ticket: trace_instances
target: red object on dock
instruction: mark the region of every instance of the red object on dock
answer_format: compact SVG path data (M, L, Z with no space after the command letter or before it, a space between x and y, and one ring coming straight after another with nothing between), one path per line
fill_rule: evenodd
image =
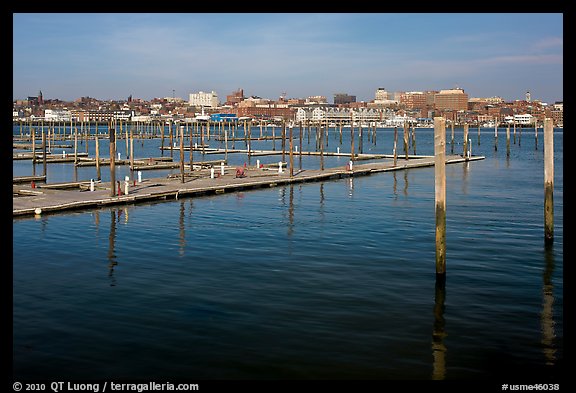
M32 189L36 188L35 182L33 180L31 183L31 187Z

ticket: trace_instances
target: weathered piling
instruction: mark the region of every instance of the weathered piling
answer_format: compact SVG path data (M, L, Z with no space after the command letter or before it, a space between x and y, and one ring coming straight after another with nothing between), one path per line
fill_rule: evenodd
M413 150L413 154L416 155L416 137L415 126L412 126L412 132L411 137Z
M496 123L494 131L494 150L497 151L498 145L498 123L496 120Z
M451 122L451 152L453 155L454 147L454 125L455 121L453 119Z
M405 158L407 161L409 152L408 143L408 125L405 121L404 125L403 136L404 150L405 154Z
M33 167L36 162L36 148L35 139L36 141L35 134L35 130L34 128L30 128L30 133L32 141L32 161Z
M96 129L95 136L95 159L97 175L97 180L101 180L100 162L99 153L99 138L97 130Z
M535 150L539 149L538 148L538 121L539 120L535 119L534 128L535 126Z
M115 184L116 184L115 175L115 129L110 127L109 131L110 151L110 196L112 197L116 195L116 191Z
M550 118L546 118L544 122L544 176L545 200L544 204L545 216L545 240L546 244L550 244L553 242L554 234L554 226L553 222L554 214L553 196L554 180L554 160L553 137L553 120Z
M289 125L289 148L290 168L290 177L293 177L294 174L293 167L294 162L293 157L293 126L291 125Z
M396 167L397 159L397 144L398 134L397 127L394 127L394 134L393 153L393 158L394 164Z
M510 127L508 123L506 131L506 156L509 157L510 155Z
M437 277L446 273L446 198L445 155L445 119L442 117L434 117L434 142L435 164L435 202L436 224L436 271Z
M300 159L302 156L302 150L303 150L302 146L303 138L303 132L302 123L300 120L299 127L299 153Z
M355 161L354 146L354 126L352 121L351 123L351 161Z
M184 183L184 127L180 125L180 161L179 165L181 177L181 183ZM192 154L192 150L191 149L190 154Z
M47 160L46 154L47 156L46 143L46 138L44 130L42 129L42 144L43 164L43 174L45 177L47 173L46 158Z
M77 151L78 135L78 131L77 127L74 127L74 164L76 165L78 161L77 158L78 156Z
M323 140L324 134L322 131L322 126L320 129L320 170L324 171L324 145Z
M463 155L464 157L468 157L468 136L469 126L466 122L463 127Z

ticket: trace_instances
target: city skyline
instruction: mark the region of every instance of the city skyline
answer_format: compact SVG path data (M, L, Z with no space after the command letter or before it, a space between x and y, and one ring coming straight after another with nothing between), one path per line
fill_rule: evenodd
M256 95L274 100L284 93L289 98L325 95L330 101L335 93L346 93L357 96L358 101L373 101L376 89L382 87L389 91L417 91L462 88L472 97L500 96L505 100L523 99L527 90L531 92L532 99L550 103L563 100L563 15L559 13L451 14L360 14L352 13L302 14L273 13L269 14L165 14L129 14L15 13L13 17L13 99L24 99L42 91L45 98L69 101L85 96L106 100L122 100L129 96L146 100L174 95L187 100L190 93L216 91L222 103L226 95L242 87L246 96Z

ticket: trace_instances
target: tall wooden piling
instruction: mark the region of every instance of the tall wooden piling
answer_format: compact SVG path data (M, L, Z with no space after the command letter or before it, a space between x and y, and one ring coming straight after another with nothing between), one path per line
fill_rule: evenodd
M300 120L299 127L299 153L300 159L302 156L302 152L303 132L302 123Z
M34 165L36 162L36 146L35 139L36 141L35 134L35 129L33 128L29 128L30 130L30 134L32 141L32 164Z
M453 154L454 148L454 126L455 120L452 120L451 123L451 151Z
M181 178L181 183L184 183L184 127L180 125L180 163L179 163Z
M535 119L534 128L535 126L535 148L537 151L538 147L538 121L539 120Z
M294 162L293 157L293 126L289 124L289 149L290 169L290 177L293 177L294 174L293 167Z
M110 149L110 196L116 196L116 191L115 184L116 186L115 173L115 142L116 144L115 137L115 128L110 127L109 131Z
M412 126L412 132L411 137L413 150L413 154L416 155L416 139L415 126Z
M465 158L468 157L468 153L467 155L468 149L468 136L469 126L466 122L463 127L463 155Z
M324 171L324 145L323 141L324 133L322 132L322 128L320 128L320 170Z
M168 123L169 133L170 151L170 157L173 157L173 136L173 130L172 123L170 120Z
M506 156L509 157L510 155L510 127L508 123L506 131Z
M286 127L285 120L283 120L282 123L281 139L282 155L282 161L285 161L286 139Z
M436 275L444 275L446 271L446 187L445 166L446 162L445 155L445 119L442 117L434 117L434 142L435 164L435 203L436 225Z
M554 182L554 160L553 137L553 120L550 118L546 118L544 122L544 174L545 182L544 186L545 190L545 200L544 204L545 216L545 242L550 245L553 242L554 232L553 220L554 216L553 194Z
M396 166L397 160L397 144L398 134L397 127L394 127L394 134L393 153L393 158L394 166Z
M405 155L405 159L408 160L409 151L408 144L408 125L405 121L404 125L403 136L404 149Z
M498 145L498 122L496 121L494 132L494 150L497 151Z
M354 146L354 126L352 121L351 123L351 161L355 161Z
M47 163L46 161L47 159L46 154L47 156L46 141L46 136L44 130L42 129L42 144L43 164L43 175L46 176L47 172Z
M100 164L99 151L99 138L97 130L96 129L95 138L95 159L97 176L97 180L101 180Z
M74 127L74 164L76 165L78 161L77 147L78 139L78 131L77 127Z

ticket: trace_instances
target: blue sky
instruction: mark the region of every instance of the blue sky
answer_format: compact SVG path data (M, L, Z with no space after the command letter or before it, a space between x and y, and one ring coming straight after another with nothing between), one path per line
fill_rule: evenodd
M435 90L461 87L472 97L500 96L506 100L523 99L528 89L534 98L550 103L563 100L563 13L462 13L390 13L229 13L144 14L140 13L13 13L13 99L22 99L42 91L45 98L71 100L84 96L105 100L112 99L169 97L174 94L187 100L190 93L215 90L222 102L234 89L243 88L245 94L275 99L283 93L290 98L325 95L331 103L336 92L356 95L358 100L371 101L377 88L382 87L391 92Z

